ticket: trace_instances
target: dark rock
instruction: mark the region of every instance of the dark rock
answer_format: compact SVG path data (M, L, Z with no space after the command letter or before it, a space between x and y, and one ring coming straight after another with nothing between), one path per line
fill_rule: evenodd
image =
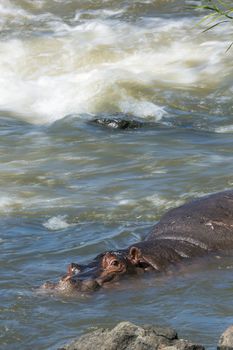
M107 329L98 329L90 333L86 334L59 350L153 350L157 349L162 350L204 350L203 346L195 344L183 339L179 340L176 331L170 328L164 327L146 325L142 326L138 326L129 322L121 322L111 330Z
M233 325L232 325L228 327L221 336L219 340L218 347L219 350L233 350Z
M128 117L124 116L126 117L105 117L95 118L90 121L91 124L95 124L101 126L110 128L115 129L125 130L126 129L137 129L142 127L146 124L144 122L134 119L132 119Z

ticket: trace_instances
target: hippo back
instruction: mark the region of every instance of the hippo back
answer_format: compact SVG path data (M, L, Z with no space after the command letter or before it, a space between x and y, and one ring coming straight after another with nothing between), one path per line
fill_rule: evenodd
M233 249L233 191L225 191L197 199L172 210L168 211L154 227L150 233L146 238L147 241L150 240L164 239L186 241L207 249L214 250L225 249Z

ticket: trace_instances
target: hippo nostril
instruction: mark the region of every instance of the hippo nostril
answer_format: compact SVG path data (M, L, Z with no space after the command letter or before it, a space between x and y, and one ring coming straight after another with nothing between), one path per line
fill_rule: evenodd
M73 263L71 263L71 266L72 270L75 270L79 272L81 271L81 267L77 264Z
M75 263L71 263L68 267L68 272L67 270L68 274L69 274L71 275L80 273L81 272L81 268L80 265L79 265Z
M80 273L80 270L74 267L73 269L72 267L72 272L73 274L77 274Z

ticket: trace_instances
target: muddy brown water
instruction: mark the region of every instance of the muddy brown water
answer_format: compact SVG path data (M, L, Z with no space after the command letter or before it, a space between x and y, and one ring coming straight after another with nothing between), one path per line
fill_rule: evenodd
M231 23L227 23L203 34L205 24L197 25L203 14L189 7L199 1L104 1L2 0L0 6L0 189L0 213L1 217L0 256L1 279L0 304L1 318L0 349L55 349L79 334L100 326L113 326L121 320L174 326L181 336L202 343L209 349L213 349L221 332L233 322L232 283L232 256L209 259L199 262L165 276L143 276L138 279L131 278L109 288L101 290L92 296L70 297L38 293L37 287L47 280L57 281L71 261L82 263L104 250L122 248L143 238L165 211L195 197L231 188L233 183L232 50L225 52L233 36ZM93 117L117 115L118 112L148 122L155 123L155 127L121 131L98 127L87 122Z

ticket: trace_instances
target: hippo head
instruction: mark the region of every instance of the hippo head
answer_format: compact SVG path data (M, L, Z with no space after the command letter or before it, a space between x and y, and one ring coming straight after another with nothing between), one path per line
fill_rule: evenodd
M85 265L80 265L72 262L68 267L67 274L61 278L59 282L55 284L48 282L44 283L44 288L61 290L66 292L69 291L89 292L97 290L105 285L117 280L122 276L126 274L138 274L151 268L151 264L142 256L141 251L138 247L132 246L126 250L114 251L108 251L99 255L91 262Z

